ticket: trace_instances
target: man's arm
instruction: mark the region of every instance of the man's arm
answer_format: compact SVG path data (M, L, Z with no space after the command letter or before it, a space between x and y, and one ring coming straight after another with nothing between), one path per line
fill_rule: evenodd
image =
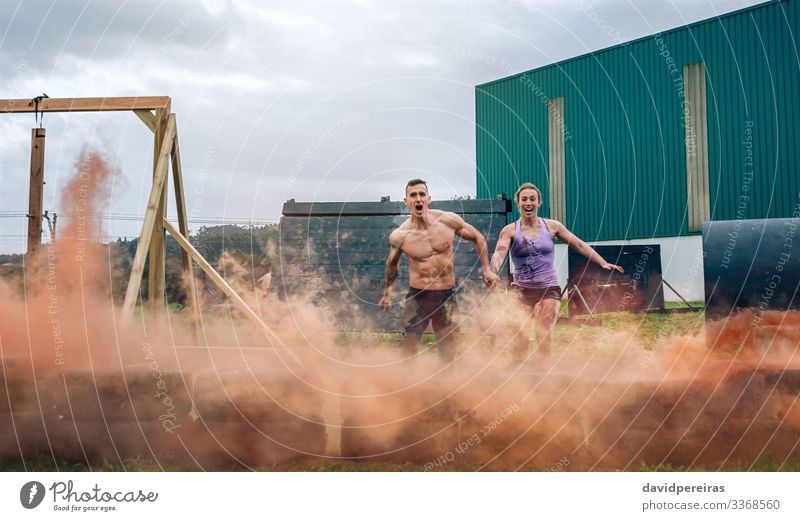
M452 214L451 220L456 234L465 239L475 243L476 249L478 253L482 268L484 283L488 286L492 287L499 282L499 276L491 270L488 255L488 249L486 241L483 235L475 228L471 225L465 222L461 217L456 214Z
M391 306L392 294L392 287L399 274L399 265L400 257L402 252L400 247L402 242L396 230L391 233L389 238L390 244L390 251L386 261L385 276L385 283L384 292L378 306L386 312Z
M549 228L554 229L556 236L569 246L575 249L591 261L599 265L604 269L609 270L616 270L621 273L624 273L623 268L617 265L609 263L590 246L568 230L563 224L555 220L549 220Z

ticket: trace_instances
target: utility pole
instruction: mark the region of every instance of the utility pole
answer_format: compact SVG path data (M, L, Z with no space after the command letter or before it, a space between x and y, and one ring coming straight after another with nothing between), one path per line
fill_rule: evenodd
M57 214L54 212L52 215L52 221L48 212L49 211L44 211L43 218L47 221L51 239L53 243L56 241L56 234Z

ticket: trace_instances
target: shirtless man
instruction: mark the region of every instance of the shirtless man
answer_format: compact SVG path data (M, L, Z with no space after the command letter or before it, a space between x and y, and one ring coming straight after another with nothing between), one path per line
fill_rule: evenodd
M389 235L390 252L386 262L386 276L384 293L378 305L385 311L391 307L393 282L398 278L401 253L405 253L409 264L410 286L405 302L403 325L406 335L404 348L410 355L417 352L420 338L430 319L440 347L440 355L447 361L454 357L453 329L451 318L455 280L453 262L453 239L457 233L461 238L474 242L481 262L484 283L491 287L499 282L499 276L490 270L486 240L481 233L455 213L429 209L430 198L426 182L420 179L413 179L407 183L404 202L410 210L412 216Z

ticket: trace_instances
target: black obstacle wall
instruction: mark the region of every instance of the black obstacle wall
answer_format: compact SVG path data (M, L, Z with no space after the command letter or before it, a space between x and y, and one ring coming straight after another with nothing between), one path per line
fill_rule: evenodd
M408 288L408 266L404 256L401 260L399 277L394 286L394 304L389 312L383 312L378 307L384 285L385 262L389 251L388 235L408 218L408 210L402 202L297 202L290 200L283 205L277 261L273 269L272 290L280 297L304 295L320 308L324 327L342 331L357 331L364 330L388 332L401 330L402 299ZM430 208L458 213L486 237L491 256L501 229L506 225L511 206L509 199L433 201ZM482 286L481 266L473 244L456 236L454 243L454 259L457 289L462 292L471 287Z
M664 310L664 302L660 248L658 244L642 244L640 245L597 245L593 247L604 259L623 268L624 273L606 270L594 263L572 248L568 252L568 288L571 293L569 303L569 315L573 316L589 313L600 313L630 311ZM575 289L579 291L582 299L575 293Z
M779 310L800 309L800 263L797 258L800 254L800 218L720 221L706 222L702 225L706 311L706 319L722 319L743 308L752 308L758 315L767 310Z

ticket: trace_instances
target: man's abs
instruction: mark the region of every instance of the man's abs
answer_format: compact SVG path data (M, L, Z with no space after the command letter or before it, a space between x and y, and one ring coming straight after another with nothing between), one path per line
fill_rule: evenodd
M409 270L410 274L409 281L411 287L430 290L436 290L449 289L455 287L455 279L453 270L452 251L446 254L434 255L423 261L415 261L409 257Z

